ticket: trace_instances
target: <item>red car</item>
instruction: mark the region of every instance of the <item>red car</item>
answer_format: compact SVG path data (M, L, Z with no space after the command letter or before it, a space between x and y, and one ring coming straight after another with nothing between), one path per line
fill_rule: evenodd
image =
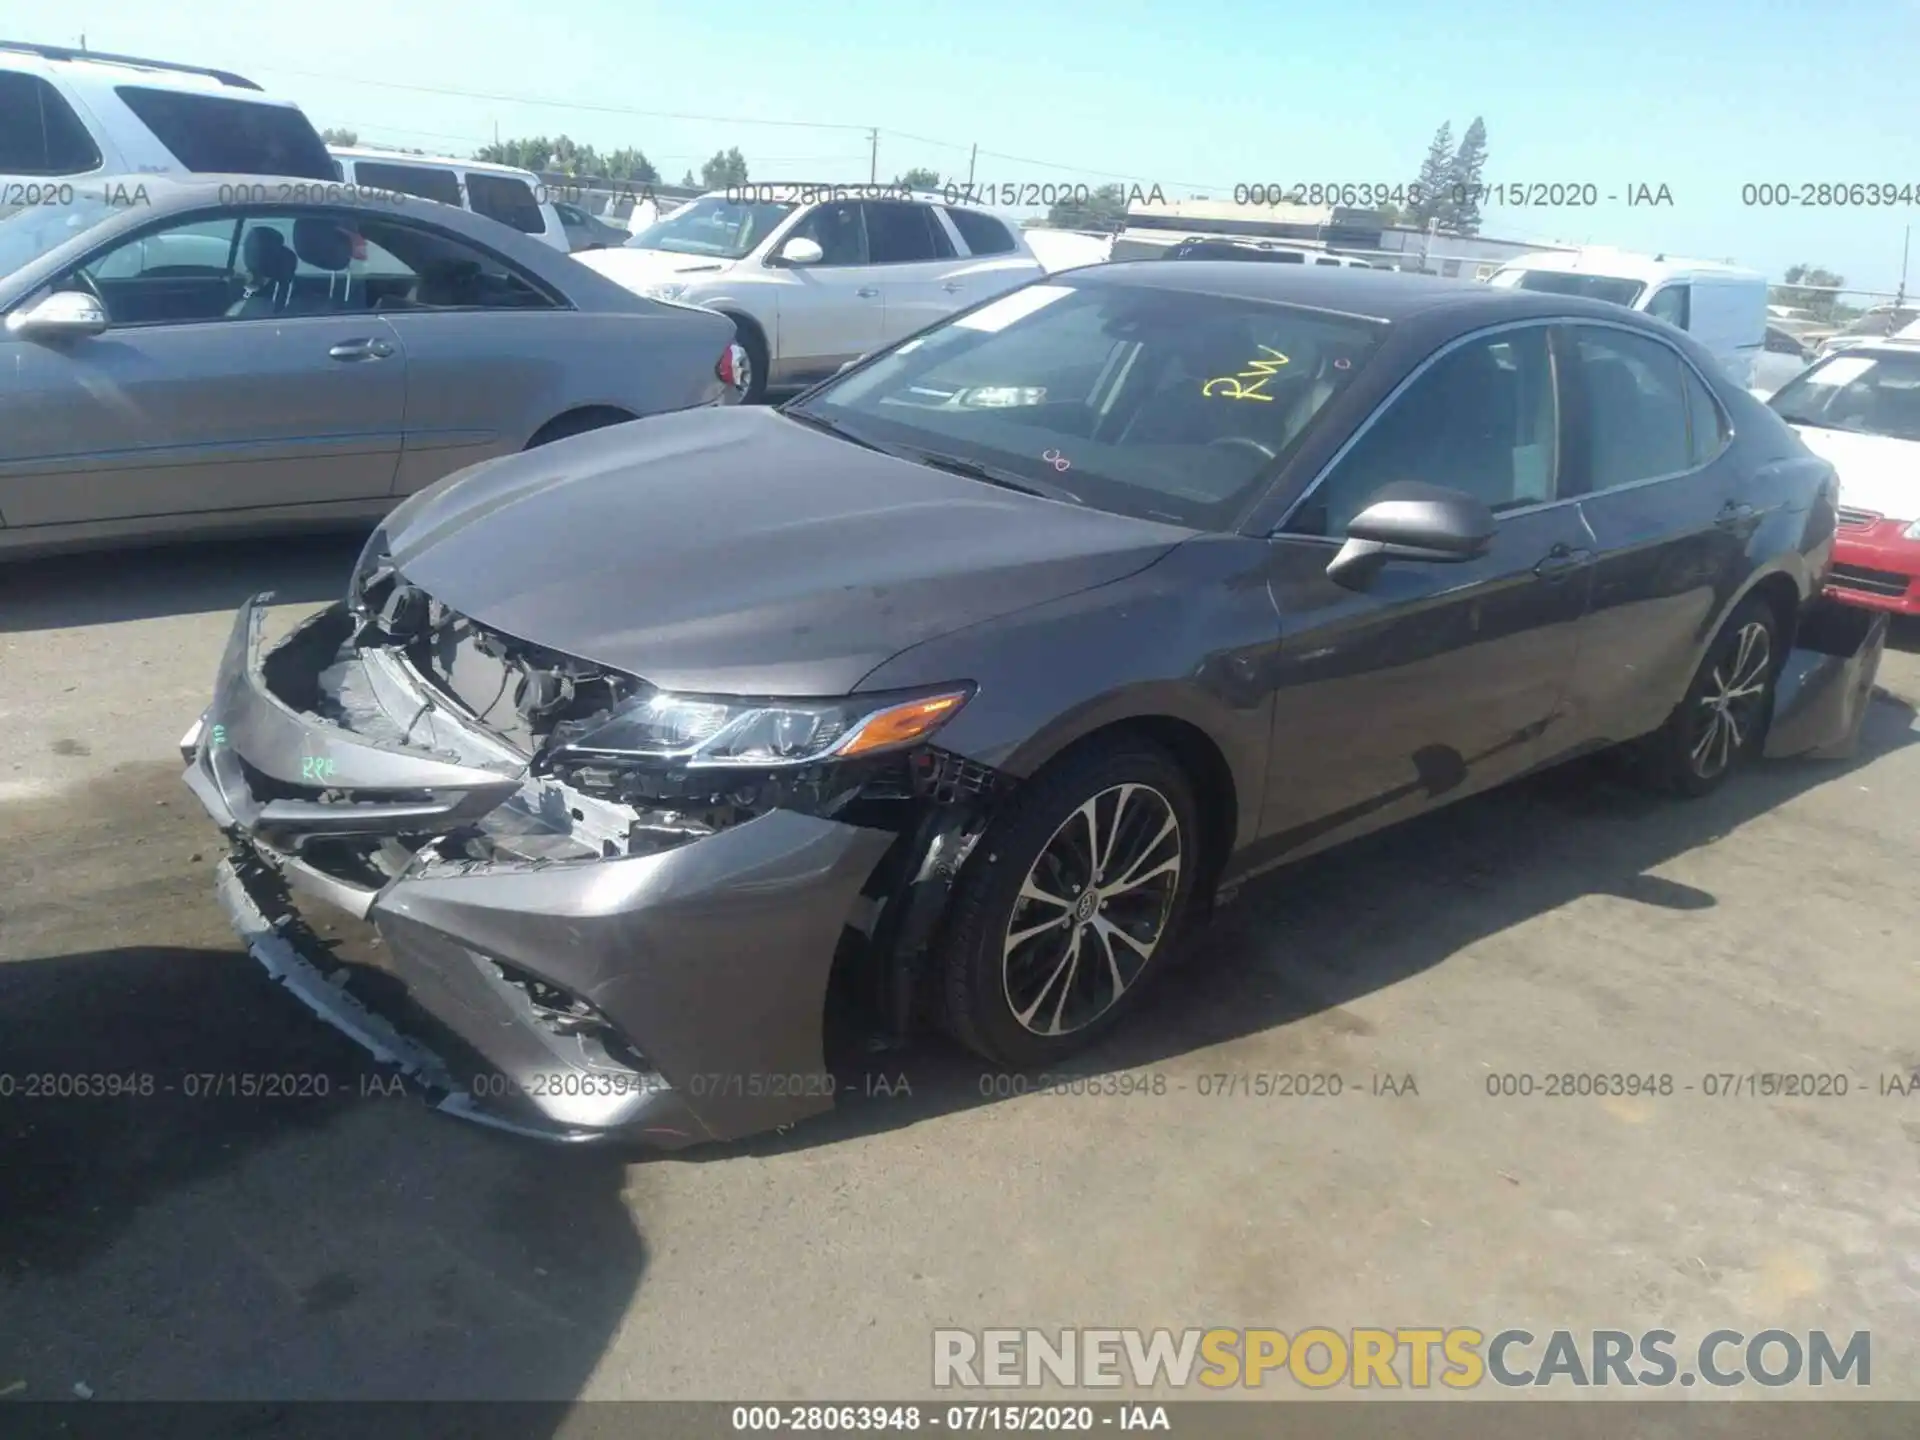
M1920 342L1889 340L1856 345L1820 361L1773 395L1767 403L1796 429L1809 447L1836 467L1841 483L1841 506L1828 594L1850 604L1920 616Z

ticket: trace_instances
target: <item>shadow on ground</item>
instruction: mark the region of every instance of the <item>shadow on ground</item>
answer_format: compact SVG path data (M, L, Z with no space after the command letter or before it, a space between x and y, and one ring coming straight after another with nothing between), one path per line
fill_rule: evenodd
M271 589L282 603L317 603L338 598L369 531L365 526L353 530L166 546L142 551L84 554L0 565L0 633L14 633L232 610L251 595Z
M1857 757L1843 762L1793 760L1758 763L1706 800L1686 802L1647 792L1609 755L1576 762L1313 857L1253 882L1182 948L1143 1014L1058 1071L1078 1077L1146 1067L1316 1016L1364 1035L1366 1022L1341 1010L1348 1002L1431 968L1478 941L1591 894L1613 895L1659 911L1695 911L1716 905L1714 895L1649 872L1812 789L1920 739L1912 705L1880 691L1869 706ZM759 1154L826 1144L990 1102L1020 1080L991 1073L972 1055L935 1037L900 1053L870 1054L844 1039L832 1055L841 1097L835 1111L782 1134L744 1142ZM708 1147L685 1152L687 1160L724 1158L742 1148Z
M647 1250L623 1194L624 1168L614 1155L534 1146L430 1116L351 1043L320 1024L238 950L132 947L0 964L0 1058L0 1386L25 1381L21 1399L64 1398L77 1383L103 1398L570 1398L581 1391L643 1279Z

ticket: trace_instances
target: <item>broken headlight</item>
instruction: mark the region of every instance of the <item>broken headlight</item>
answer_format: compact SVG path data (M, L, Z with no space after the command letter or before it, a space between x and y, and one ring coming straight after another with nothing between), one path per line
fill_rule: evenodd
M866 695L826 700L754 699L657 692L630 702L609 719L565 740L554 758L647 760L685 768L744 767L759 770L852 759L903 749L922 742L961 709L974 692L970 683L910 694Z

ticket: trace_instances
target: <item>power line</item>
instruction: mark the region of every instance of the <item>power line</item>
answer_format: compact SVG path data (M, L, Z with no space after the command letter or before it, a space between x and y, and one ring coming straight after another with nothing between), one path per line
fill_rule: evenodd
M547 107L581 111L735 125L739 124L868 132L873 127L840 123L757 119L735 115L726 116L644 110L632 107L600 105L577 101L381 81L288 69L274 66L254 66L258 70L303 78L448 97L482 100L497 103Z

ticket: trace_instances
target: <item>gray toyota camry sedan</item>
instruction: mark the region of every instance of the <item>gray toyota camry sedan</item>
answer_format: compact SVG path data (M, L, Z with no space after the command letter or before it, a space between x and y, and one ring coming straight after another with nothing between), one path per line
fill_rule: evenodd
M640 298L505 224L412 196L311 180L209 175L175 178L148 175L31 187L38 202L0 217L0 557L297 527L369 524L402 498L469 464L638 416L732 400L733 323L712 312Z
M317 1010L474 1117L557 1137L624 1135L666 1145L738 1136L831 1106L822 1011L838 968L870 984L895 1035L929 1018L998 1067L1047 1066L1142 1007L1184 927L1250 875L1583 752L1630 743L1646 774L1685 796L1708 793L1786 724L1783 678L1834 541L1834 472L1679 330L1597 302L1373 272L1198 263L1095 266L1020 289L924 330L777 409L705 409L659 417L478 465L409 497L370 540L339 601L263 650L259 600L238 614L211 704L183 741L189 785L233 844L218 890L256 956ZM326 927L380 963L352 965L310 918ZM1857 698L1859 666L1832 669Z

